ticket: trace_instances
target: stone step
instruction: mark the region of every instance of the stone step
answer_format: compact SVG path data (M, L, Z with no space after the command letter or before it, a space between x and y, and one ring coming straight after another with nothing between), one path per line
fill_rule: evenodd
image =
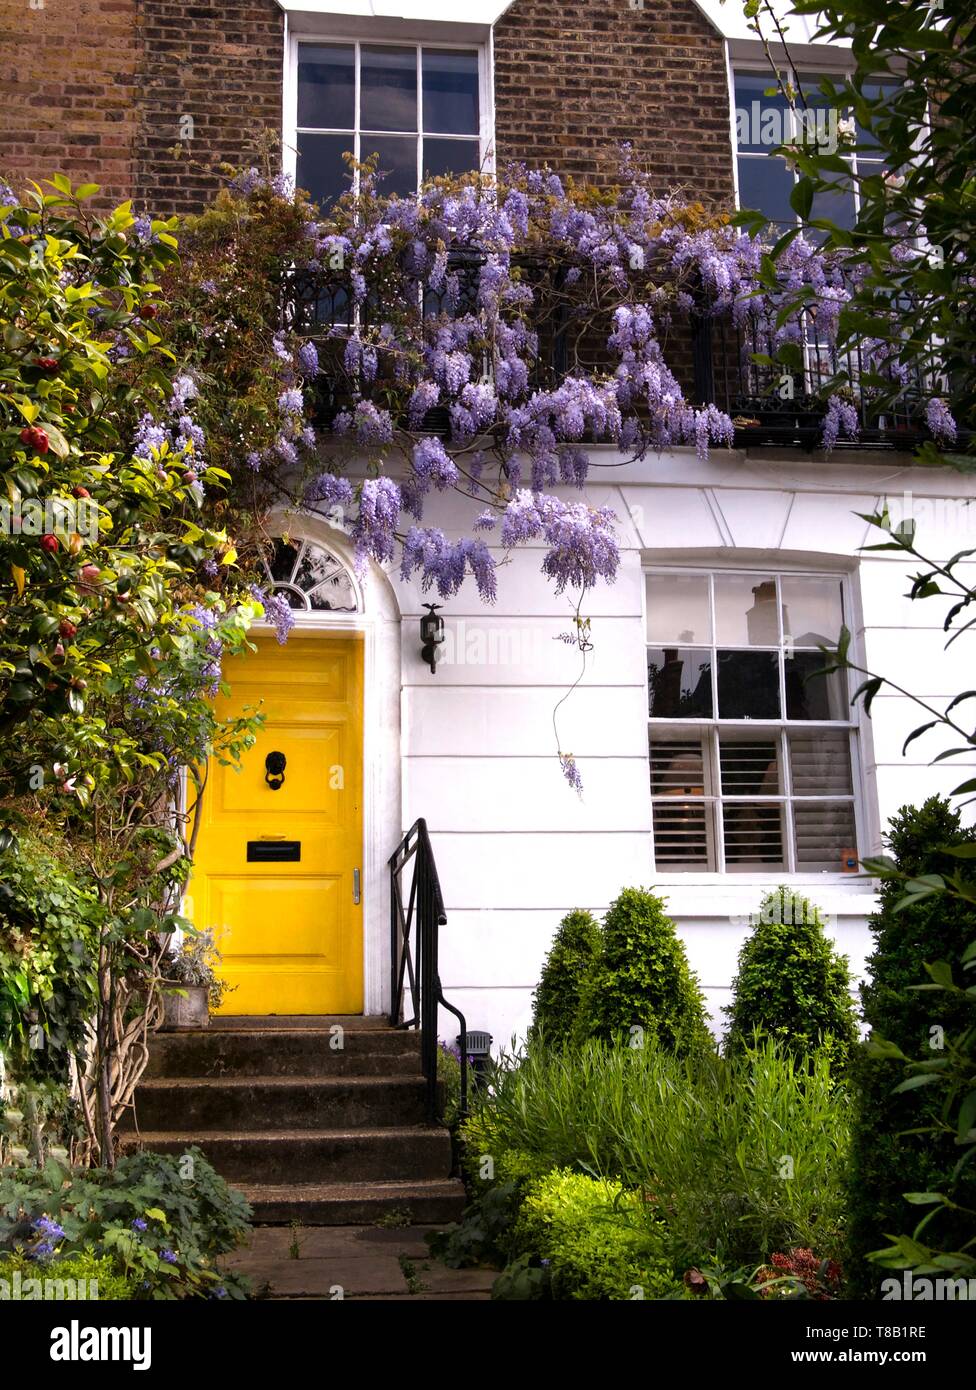
M466 1201L464 1186L459 1180L446 1178L423 1181L328 1183L301 1185L250 1185L235 1184L252 1205L254 1223L261 1226L298 1224L305 1226L374 1226L385 1217L400 1217L404 1223L439 1225L458 1220Z
M212 1027L203 1030L155 1034L151 1041L146 1078L291 1076L289 1077L420 1074L420 1033L412 1030L344 1028L341 1037L323 1029L227 1029Z
M395 1032L386 1015L215 1015L210 1018L209 1031L328 1031L335 1026L340 1026L346 1031L380 1031Z
M426 1086L421 1076L355 1076L306 1077L282 1076L182 1078L154 1078L140 1082L135 1095L135 1113L128 1111L125 1128L158 1131L178 1131L189 1140L198 1131L250 1132L273 1130L308 1130L404 1127L423 1124L425 1117Z
M230 1182L253 1185L290 1184L299 1173L307 1184L444 1179L451 1171L451 1144L448 1129L428 1126L346 1129L287 1129L247 1132L200 1131L189 1135L181 1128L179 1132L142 1130L137 1136L123 1136L126 1149L139 1148L159 1153L182 1154L191 1144L198 1146L220 1174Z

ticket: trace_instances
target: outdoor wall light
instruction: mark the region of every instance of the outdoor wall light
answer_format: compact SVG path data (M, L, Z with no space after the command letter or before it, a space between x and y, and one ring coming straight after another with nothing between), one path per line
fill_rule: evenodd
M442 646L445 640L445 624L443 618L438 615L439 604L426 604L427 612L421 619L422 658L429 667L432 673L436 673L436 666L443 653Z
M492 1035L486 1031L476 1030L468 1030L466 1034L467 1054L473 1073L473 1078L475 1089L483 1084L491 1058ZM462 1046L462 1039L460 1035L456 1039L458 1048Z

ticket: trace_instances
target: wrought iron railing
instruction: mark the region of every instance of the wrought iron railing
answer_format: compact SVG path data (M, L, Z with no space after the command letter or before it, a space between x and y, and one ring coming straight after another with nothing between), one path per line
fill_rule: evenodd
M857 409L859 428L856 440L840 439L838 448L912 448L930 435L925 424L925 406L931 395L945 394L945 382L928 381L920 370L904 377L896 390L880 392L871 380L878 366L859 345L839 353L810 308L798 310L795 341L803 362L784 379L785 368L775 361L756 362L756 355L774 358L769 316L756 311L737 323L729 310L713 313L704 308L673 316L662 344L663 356L694 406L715 404L736 422L736 446L774 445L812 449L821 444L827 400L838 377L847 381L840 394ZM346 337L383 323L390 317L390 305L372 290L359 305L354 303L348 273L322 270L292 272L282 286L282 322L319 343L323 370L315 380L315 416L325 425L357 398L386 390L382 371L371 384L350 376L343 364ZM521 280L538 292L535 320L530 325L538 334L538 354L530 365L529 382L532 390L556 386L568 376L582 373L612 376L618 360L605 348L609 317L578 311L566 290L565 269L544 258L523 256L518 261ZM477 309L479 275L486 258L478 248L452 248L447 265L453 289L416 285L416 309L431 322ZM438 406L424 417L422 429L447 435L450 428L448 409Z
M713 404L733 417L737 446L773 445L814 449L822 442L827 397L832 393L834 378L844 382L839 394L856 409L859 428L855 439L840 438L837 448L908 449L930 437L925 424L925 405L930 396L940 393L938 382L927 384L921 369L905 374L898 386L883 390L866 382L879 371L860 343L840 351L819 327L815 315L805 310L798 321L796 343L797 365L788 369L774 359L774 344L769 321L754 313L736 324L730 315L691 315L695 405Z
M438 1008L442 1007L458 1019L460 1062L460 1115L467 1113L467 1030L464 1015L444 998L438 968L438 936L446 918L436 865L425 820L420 817L407 832L389 860L391 880L391 1026L420 1029L422 1069L426 1084L427 1117L433 1123L437 1117Z

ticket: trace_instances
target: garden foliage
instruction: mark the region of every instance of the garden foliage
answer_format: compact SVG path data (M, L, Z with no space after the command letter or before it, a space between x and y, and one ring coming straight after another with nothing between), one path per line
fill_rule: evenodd
M696 977L690 971L683 946L661 900L644 889L624 889L608 910L603 923L601 950L584 984L576 1024L577 1038L596 1037L608 1042L620 1038L640 1047L645 1037L683 1056L712 1047L705 1019L704 1001Z
M899 878L882 882L879 913L870 921L875 947L867 963L869 974L861 989L864 1018L874 1034L898 1051L886 1054L866 1050L857 1062L856 1099L847 1197L850 1210L848 1272L854 1291L861 1296L878 1296L880 1275L866 1256L912 1225L913 1211L905 1199L905 1193L943 1192L951 1185L958 1204L976 1210L976 1166L969 1163L957 1183L949 1180L961 1155L955 1134L940 1124L944 1096L930 1084L905 1091L895 1090L905 1077L902 1056L947 1062L944 1039L958 1043L972 1026L971 1009L965 995L915 988L929 982L925 967L936 962L958 963L973 938L976 919L973 904L946 892L932 893L903 904L904 886ZM918 883L928 874L956 875L967 863L946 850L976 847L976 831L961 829L959 813L935 796L919 807L903 807L891 822L886 841L899 873ZM971 1236L971 1218L940 1206L927 1228L927 1242L945 1249L958 1248Z
M798 1061L816 1051L827 1051L834 1071L842 1071L857 1040L856 1012L851 993L851 978L846 958L837 953L825 933L823 918L818 908L801 894L781 886L764 896L752 931L740 949L737 974L733 982L725 1049L730 1055L742 1051L756 1036L777 1039Z
M556 1045L567 1041L571 1038L580 1003L581 989L601 950L601 933L595 918L588 911L577 909L570 912L562 919L543 967L539 984L534 993L532 1035L537 1035Z
M86 1253L95 1259L110 1258L117 1274L134 1283L137 1297L168 1299L244 1296L246 1286L239 1277L219 1270L218 1258L234 1249L247 1232L250 1209L244 1198L219 1177L197 1148L178 1156L138 1153L120 1158L114 1169L70 1170L52 1159L42 1168L5 1169L0 1177L0 1252L21 1252L36 1265L39 1275L68 1255Z

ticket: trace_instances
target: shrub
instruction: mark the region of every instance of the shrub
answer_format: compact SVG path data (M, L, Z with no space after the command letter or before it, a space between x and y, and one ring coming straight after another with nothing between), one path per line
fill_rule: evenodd
M919 1212L903 1199L906 1192L945 1192L961 1152L950 1133L912 1133L938 1124L943 1096L929 1088L892 1094L904 1077L903 1064L893 1057L873 1056L863 1048L853 1068L856 1100L848 1181L849 1227L847 1270L853 1295L879 1297L879 1273L866 1256L884 1244L884 1239L910 1228ZM959 960L974 934L976 919L972 905L946 893L934 893L896 911L896 904L904 895L904 884L892 879L881 884L879 913L870 921L875 945L868 962L869 977L861 988L864 1019L874 1032L909 1056L937 1057L930 1029L937 1025L950 1037L959 1037L971 1023L964 998L912 988L926 981L926 963ZM972 875L961 860L945 853L944 846L976 843L976 830L961 830L959 814L943 799L933 796L919 808L905 807L892 819L886 841L898 869L916 879L925 874L959 874L972 886ZM963 1216L948 1209L939 1209L926 1230L926 1243L945 1249L958 1249L971 1237ZM969 1164L953 1187L955 1203L976 1209L976 1165Z
M642 1201L636 1192L624 1192L619 1182L598 1180L578 1173L558 1169L530 1186L523 1203L514 1235L515 1249L549 1262L550 1290L553 1298L583 1300L625 1300L633 1298L635 1286L642 1288L644 1298L660 1298L672 1285L670 1265L663 1255L664 1242L657 1225L645 1222ZM659 1237L652 1243L651 1232ZM649 1247L656 1242L656 1253Z
M776 1038L797 1059L826 1048L837 1071L844 1069L857 1040L856 1013L850 990L851 979L846 958L838 954L826 937L820 910L801 894L781 886L764 896L752 934L745 940L738 956L738 972L732 984L732 1003L725 1011L731 1020L724 1047L729 1055L740 1054L755 1036Z
M16 1274L20 1273L22 1290L29 1280L41 1281L38 1297L48 1297L60 1299L82 1297L104 1301L125 1301L137 1298L137 1287L135 1281L120 1271L113 1256L98 1254L92 1249L84 1249L40 1263L21 1252L0 1254L0 1279L12 1284Z
M69 1170L51 1159L43 1169L0 1170L0 1251L18 1251L35 1260L82 1251L111 1256L122 1273L136 1281L140 1296L155 1299L245 1296L246 1282L217 1268L217 1258L235 1248L247 1233L250 1209L245 1199L218 1175L196 1147L176 1156L141 1152L121 1158L114 1169Z
M805 1068L769 1040L729 1061L711 1054L685 1059L649 1042L641 1049L611 1047L593 1040L574 1050L534 1047L494 1068L491 1093L482 1097L464 1131L470 1155L492 1154L496 1180L518 1168L524 1184L556 1168L588 1171L620 1180L625 1187L645 1191L666 1220L674 1268L678 1273L721 1248L723 1259L734 1264L766 1262L774 1251L801 1245L836 1259L843 1216L842 1170L846 1155L849 1098L821 1054Z
M580 1005L577 1037L591 1036L607 1041L648 1037L682 1056L711 1047L710 1036L705 1020L704 1002L697 980L688 967L684 949L660 899L643 889L625 889L610 907L604 920L602 951L587 980ZM643 1030L639 1036L632 1033L635 1027Z
M33 829L20 840L19 852L3 856L3 881L0 885L0 1046L12 1081L68 1081L70 1054L81 1047L96 1000L96 955L99 923L103 914L94 888L56 853L53 838Z
M569 1042L579 1008L581 989L601 950L600 928L590 912L576 908L562 919L543 967L539 984L534 993L533 1016L530 1038L541 1036L551 1043L562 1044Z

